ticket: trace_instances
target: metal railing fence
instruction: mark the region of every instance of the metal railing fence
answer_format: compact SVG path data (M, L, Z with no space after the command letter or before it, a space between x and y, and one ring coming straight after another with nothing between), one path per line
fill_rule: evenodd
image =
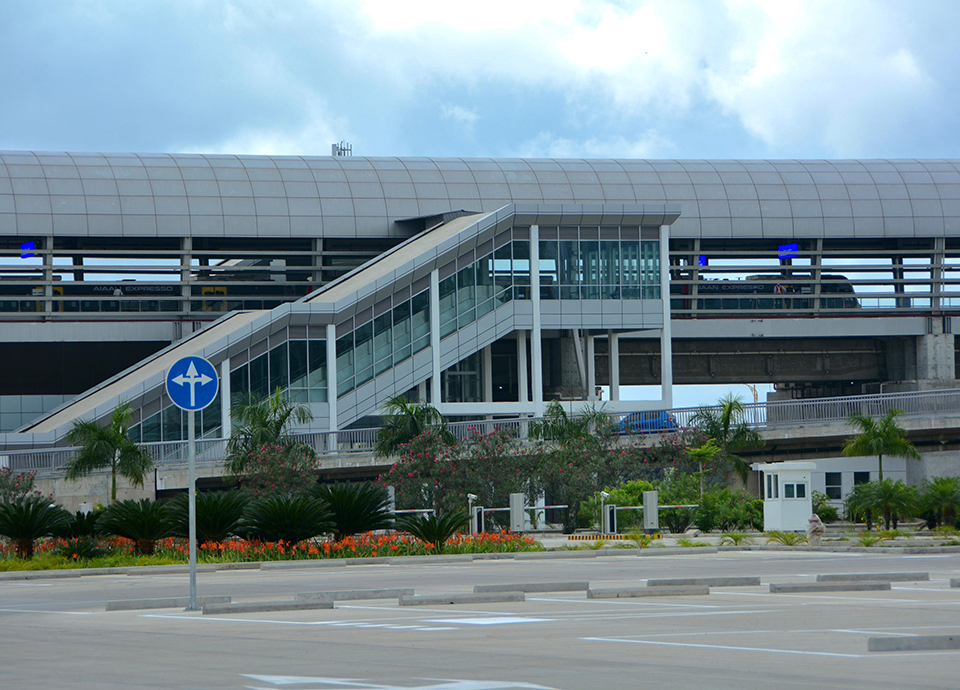
M904 419L960 413L960 389L898 393L744 404L744 421L760 430L816 423L843 423L852 415L878 417L895 408L902 410ZM325 432L312 432L293 435L296 440L308 444L321 456L330 456L373 453L379 428L367 428ZM77 449L72 447L0 452L0 467L8 467L16 471L30 471L40 473L62 472ZM486 419L448 424L448 428L459 442L475 434L488 434L500 428L516 438L528 439L530 424L539 420L528 418ZM158 467L176 466L187 462L187 441L182 441L143 443ZM661 428L643 429L645 433L667 432L694 426L698 415L703 409L718 411L717 406L702 408L680 408L665 411L668 421ZM197 461L203 463L219 462L224 458L227 439L213 439L197 440ZM630 417L637 413L610 413L611 422L625 435L631 435ZM327 461L320 466L330 466Z

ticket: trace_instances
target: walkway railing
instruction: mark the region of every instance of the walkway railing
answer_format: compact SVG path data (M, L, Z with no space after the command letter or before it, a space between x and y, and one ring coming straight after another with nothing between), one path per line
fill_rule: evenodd
M745 404L745 421L759 430L803 425L809 423L843 423L850 415L881 416L894 408L904 410L903 419L960 414L960 389L858 396ZM310 445L320 456L333 456L337 454L371 454L374 448L379 428L368 428L328 432L315 432L295 435L296 439ZM0 467L9 467L16 471L32 471L40 473L61 472L75 452L75 447L0 453ZM514 437L526 439L533 418L481 420L451 423L448 428L459 441L468 438L475 433L487 434L499 429L508 430ZM143 443L157 466L175 466L187 463L187 441ZM680 408L666 411L661 424L641 428L646 433L669 432L694 425L696 415L702 408ZM197 443L197 459L200 464L221 462L225 453L226 439L199 439ZM609 415L616 426L620 426L624 435L631 435L633 413L617 413Z

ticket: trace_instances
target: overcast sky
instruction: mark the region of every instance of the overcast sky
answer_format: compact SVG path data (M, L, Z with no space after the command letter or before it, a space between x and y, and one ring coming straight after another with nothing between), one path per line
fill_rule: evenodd
M0 149L328 154L333 141L348 140L358 155L613 157L957 157L960 77L956 31L960 23L960 2L835 0L820 2L565 0L403 0L161 0L87 0L0 3Z
M329 155L331 143L346 139L358 155L413 156L731 158L960 157L960 47L960 3L956 0L700 1L562 0L230 0L44 0L40 2L0 0L0 149L141 152L201 152ZM678 405L695 400L680 392Z

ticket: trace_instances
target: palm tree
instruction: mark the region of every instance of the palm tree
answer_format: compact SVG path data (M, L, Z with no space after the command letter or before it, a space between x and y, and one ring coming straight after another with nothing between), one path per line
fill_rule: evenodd
M867 415L852 415L847 418L847 423L859 430L859 434L846 440L843 447L843 454L849 456L878 456L879 480L883 481L882 459L884 455L920 460L920 453L906 438L907 432L897 423L896 417L904 411L892 408L886 415L877 420Z
M131 481L135 486L142 487L147 473L153 466L152 459L146 450L129 437L128 423L134 411L125 401L114 408L109 425L103 427L94 420L75 420L67 434L69 442L80 447L77 453L66 465L66 479L77 480L96 470L109 467L111 471L111 503L117 499L117 474Z
M228 470L234 474L242 473L251 454L255 453L265 446L278 446L284 448L285 455L305 455L315 459L316 453L309 444L293 439L290 434L290 426L308 424L313 418L308 406L293 403L284 396L278 386L274 395L264 398L249 395L242 396L232 404L231 413L234 425L226 450L224 463Z
M374 448L374 452L377 457L384 458L397 453L401 446L411 441L428 430L433 430L438 434L442 442L447 445L455 445L456 439L448 429L446 420L436 408L424 401L412 402L401 396L394 396L387 400L380 410L386 416L378 432Z
M720 400L716 406L700 408L692 419L692 423L699 428L718 445L724 457L728 459L742 481L746 484L750 468L748 463L734 453L742 449L762 447L765 443L763 436L746 422L745 417L746 409L740 397L731 393Z
M530 423L530 438L539 438L546 441L556 441L561 442L574 440L591 436L594 432L607 433L612 430L613 425L609 417L603 410L592 405L583 407L578 415L569 416L559 402L554 400L547 405L543 419Z

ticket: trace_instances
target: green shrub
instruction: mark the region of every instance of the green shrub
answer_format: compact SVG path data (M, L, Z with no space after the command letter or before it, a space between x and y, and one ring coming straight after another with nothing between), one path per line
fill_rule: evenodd
M822 522L827 523L836 522L839 518L839 511L827 502L829 499L825 493L817 491L813 491L812 496L812 511L819 516Z
M659 483L656 487L659 495L658 499L659 505L690 505L699 503L699 481L697 477L689 474L680 474L675 472L671 477ZM676 534L685 532L690 526L694 519L694 509L660 509L659 514L661 524L666 526L670 532Z
M624 483L615 488L608 487L604 489L611 495L603 502L607 505L626 506L643 506L643 492L656 490L654 485L644 480L633 480ZM635 510L631 511L618 511L618 531L623 532L642 528L642 511ZM599 524L600 507L601 501L598 491L588 500L581 504L581 516L587 515L590 523Z
M242 491L233 490L213 492L198 492L196 496L196 535L198 544L209 542L221 542L239 532L244 510L248 502L247 496ZM167 504L168 516L172 526L172 535L187 538L189 534L189 493L181 493Z
M169 519L166 508L162 502L143 499L139 501L126 500L115 503L104 510L97 523L104 533L123 537L134 540L136 552L140 555L152 555L156 548L156 542L172 534L173 526Z
M241 530L248 536L270 542L281 541L294 544L331 531L333 526L329 509L322 501L311 496L301 495L288 498L283 496L273 495L258 499L249 504L245 510Z
M393 525L393 515L389 510L389 498L386 490L382 487L368 483L338 483L318 485L312 490L312 494L326 503L331 513L335 541L339 541L347 536L375 530L387 529Z
M762 500L757 499L743 491L735 491L729 488L723 488L704 493L699 502L695 517L696 526L703 531L708 532L717 529L728 531L747 528L762 529L762 515L763 507Z
M77 561L78 560L88 560L101 557L107 554L107 550L100 547L99 541L96 537L87 535L88 536L77 536L68 538L56 550L56 554L66 559Z
M18 558L28 559L32 558L36 540L47 536L51 536L64 527L69 517L69 513L59 506L52 505L47 497L36 494L31 494L6 503L0 503L0 535L13 541Z

